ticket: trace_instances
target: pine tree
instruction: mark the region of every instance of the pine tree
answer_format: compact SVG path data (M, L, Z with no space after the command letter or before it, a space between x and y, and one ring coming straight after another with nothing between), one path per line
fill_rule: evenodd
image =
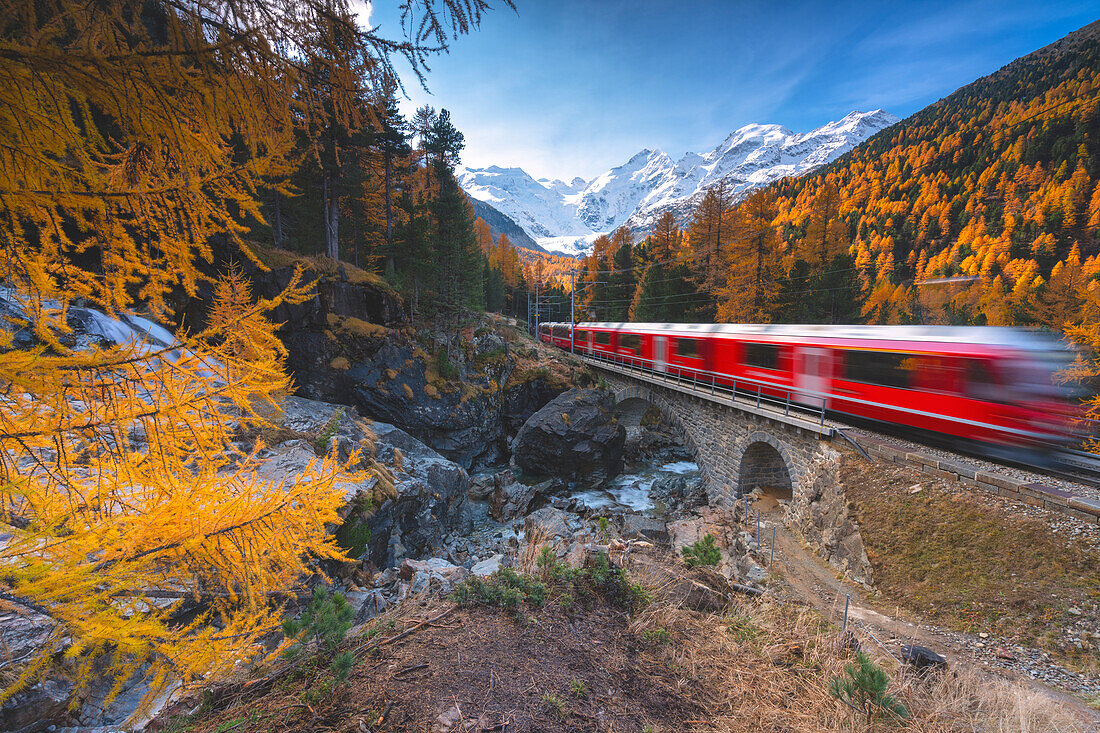
M375 144L379 150L382 166L385 221L385 238L390 266L393 267L394 249L395 245L394 232L398 208L394 205L399 191L408 185L407 176L409 161L412 151L407 138L407 124L400 112L398 105L396 77L386 76L379 101L379 115L380 129L375 138Z
M629 229L621 227L613 233L612 238L615 242L615 251L607 277L607 304L601 311L605 320L613 322L624 322L629 320L629 313L637 285L635 268L636 264L633 237Z
M675 253L679 250L681 233L676 224L675 218L671 212L666 211L659 217L649 241L647 252L648 262L668 263L673 258Z
M819 188L812 201L809 220L803 245L803 258L824 271L831 259L847 247L844 224L838 220L840 197L839 191L835 183L827 182Z
M703 290L713 294L725 286L728 273L723 251L733 229L733 219L728 182L724 177L715 185L707 189L695 210L687 236L699 287Z

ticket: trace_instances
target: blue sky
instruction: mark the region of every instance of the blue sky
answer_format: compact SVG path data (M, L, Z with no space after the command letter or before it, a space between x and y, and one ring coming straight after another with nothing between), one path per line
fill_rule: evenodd
M781 124L801 133L856 110L886 109L902 118L977 78L1100 17L1100 2L1076 0L861 3L617 0L516 0L518 14L495 4L477 32L454 41L450 54L433 58L425 92L404 68L409 112L421 103L447 109L468 143L462 162L477 167L493 164L522 167L536 177L592 177L627 160L641 148L659 148L676 158L687 150L708 151L738 127L753 122ZM371 22L390 35L400 32L393 1L374 4Z

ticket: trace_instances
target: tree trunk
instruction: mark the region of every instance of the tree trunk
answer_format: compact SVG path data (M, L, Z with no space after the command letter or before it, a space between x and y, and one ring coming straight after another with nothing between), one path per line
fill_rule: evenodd
M392 151L387 145L384 155L385 210L386 220L386 237L388 260L388 270L393 272L395 268L393 250L392 223L392 197L391 164Z
M323 189L325 232L325 252L328 257L334 260L339 260L338 223L338 199L335 184L330 175L327 171L323 175Z
M282 248L283 239L282 234L281 197L279 191L274 191L274 216L273 237L275 248Z

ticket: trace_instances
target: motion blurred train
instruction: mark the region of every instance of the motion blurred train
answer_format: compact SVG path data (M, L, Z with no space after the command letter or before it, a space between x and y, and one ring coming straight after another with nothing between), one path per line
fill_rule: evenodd
M561 348L701 384L747 393L830 414L853 423L889 424L919 437L933 435L956 445L979 444L986 453L999 455L1021 450L1045 453L1068 442L1072 423L1079 415L1071 390L1061 384L1058 375L1076 355L1052 334L1026 329L989 327L774 325L618 323L540 323L539 339Z

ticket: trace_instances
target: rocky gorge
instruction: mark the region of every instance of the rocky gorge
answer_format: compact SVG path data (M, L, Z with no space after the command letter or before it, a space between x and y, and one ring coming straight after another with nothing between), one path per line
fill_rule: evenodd
M518 563L530 534L559 538L576 552L598 537L594 519L610 517L638 537L663 536L663 521L647 521L643 511L623 525L622 507L577 500L577 493L615 491L612 481L624 481L624 455L633 469L662 457L683 456L661 440L642 447L637 432L629 442L611 397L581 365L548 358L538 343L504 320L489 318L459 334L411 326L397 298L380 283L340 271L318 274L312 298L296 306L283 305L274 316L288 324L282 334L298 393L285 398L271 428L259 436L241 436L241 450L249 452L256 437L263 439L258 473L267 480L286 481L333 448L341 458L360 455L356 465L368 478L340 486L345 496L340 525L330 529L350 561L324 567L331 586L344 592L360 623L428 589L447 592L466 577L487 575ZM64 661L65 645L61 646L56 670L0 706L0 730L32 731L63 728L115 730L146 719L130 720L147 688L137 673L109 706L100 705L112 685L103 679L70 708L76 672ZM50 616L0 602L0 641L12 660L40 647L55 625ZM100 316L77 323L79 337L110 344L110 318ZM284 287L293 270L289 264L256 277L260 295ZM684 480L672 483L672 492L686 490Z

